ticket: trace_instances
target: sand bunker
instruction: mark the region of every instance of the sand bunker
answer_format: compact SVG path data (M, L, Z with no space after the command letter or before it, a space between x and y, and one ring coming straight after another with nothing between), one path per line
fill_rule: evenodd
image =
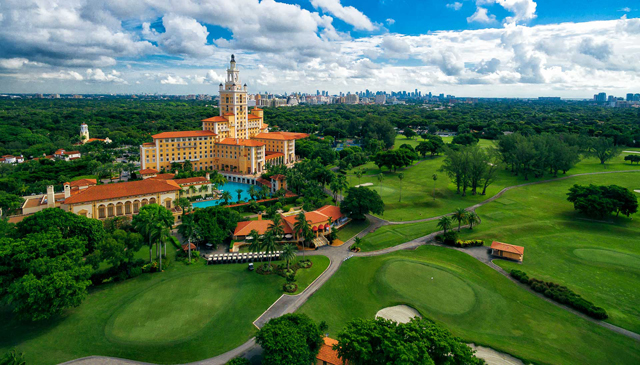
M382 309L376 313L376 318L380 317L386 319L392 320L401 323L408 323L413 317L417 317L421 318L421 316L415 309L405 305L399 305L397 306L389 307Z
M488 365L524 365L522 361L510 355L496 351L490 348L469 344L467 345L476 351L476 356L485 360ZM397 306L389 307L382 309L376 313L376 318L380 317L386 319L395 321L399 323L407 323L414 317L421 317L417 310L406 305L399 305Z
M503 353L493 350L493 349L475 345L472 343L467 345L476 351L476 356L485 360L488 365L524 365L522 361L508 354Z
M640 193L640 190L634 190L634 192L639 193Z

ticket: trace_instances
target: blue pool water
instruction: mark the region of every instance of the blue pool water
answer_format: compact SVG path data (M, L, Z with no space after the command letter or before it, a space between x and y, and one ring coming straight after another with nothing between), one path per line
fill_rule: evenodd
M233 182L228 182L220 187L219 189L221 192L228 191L232 197L229 203L233 204L238 202L238 197L237 190L242 188L243 192L241 194L241 200L246 201L250 199L249 189L251 185ZM212 200L192 203L193 208L204 208L219 205L224 203L224 200L221 199L217 200Z

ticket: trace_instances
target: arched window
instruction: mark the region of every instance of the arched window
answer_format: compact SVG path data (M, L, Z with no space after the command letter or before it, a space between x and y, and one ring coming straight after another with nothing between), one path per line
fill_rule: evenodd
M126 201L128 202L125 202L125 214L132 214L132 203L130 201Z
M107 207L107 216L109 217L113 217L114 215L114 206L113 204L109 204Z
M120 201L116 206L116 215L119 216L123 215L123 205Z
M106 218L105 207L104 205L100 205L98 208L98 217L101 218Z
M155 198L151 198L149 201L149 204L154 204L156 203L156 199Z
M140 206L140 202L137 200L136 199L133 203L133 210L134 214L137 214L139 211Z

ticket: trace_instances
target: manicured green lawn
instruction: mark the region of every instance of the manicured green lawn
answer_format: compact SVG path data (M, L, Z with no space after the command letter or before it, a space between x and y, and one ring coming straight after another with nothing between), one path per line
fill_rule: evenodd
M393 221L406 221L427 218L453 212L456 208L474 205L494 195L506 187L541 180L553 180L552 175L546 175L542 178L536 179L532 177L527 180L520 176L514 176L507 170L499 171L496 180L487 190L486 195L468 195L464 197L456 193L456 186L444 173L439 171L444 157L438 156L423 159L415 162L413 166L393 172L386 169L380 170L371 162L353 169L348 173L348 181L351 186L367 183L374 184L370 188L378 192L385 203L385 213L379 217ZM640 171L640 165L632 165L624 162L624 153L602 166L597 159L591 158L584 159L567 173L568 175L591 172L630 170ZM396 140L396 147L411 141L399 136ZM365 174L359 179L353 174L357 170L364 170ZM492 141L480 140L479 144L486 147L492 145ZM434 198L434 182L432 178L432 174L437 174L438 178L435 182L435 201ZM376 177L381 173L385 176L381 184ZM404 178L401 183L398 176L402 171ZM400 202L400 194L402 190L402 198ZM631 148L630 150L640 150Z
M375 231L365 236L362 243L361 250L365 252L380 250L389 247L395 246L432 233L438 230L437 225L437 221L429 221L429 222L398 225L391 225L380 227Z
M212 357L238 346L254 335L256 330L252 323L282 294L283 278L276 275L264 276L247 270L247 264L237 264L206 266L201 262L188 266L178 262L162 274L148 274L119 283L105 285L94 289L80 307L68 311L60 318L40 323L17 322L6 307L0 308L0 354L14 347L20 352L24 352L27 364L54 364L89 355L106 355L156 363L184 363ZM298 282L302 290L328 266L329 260L323 256L313 256L313 268L299 273Z
M338 230L337 235L339 239L345 242L352 238L363 230L367 228L370 224L369 220L365 218L365 220L353 220L346 225L342 228Z
M574 184L592 184L603 185L616 184L633 190L640 189L640 174L631 173L588 176L514 189L506 193L500 198L476 210L483 222L471 232L463 230L465 238L482 238L489 244L494 240L524 246L525 252L523 265L501 260L494 261L507 270L515 268L525 271L529 276L566 285L587 299L606 309L610 317L609 322L640 334L640 242L640 214L632 215L632 219L624 217L612 218L603 223L589 220L574 211L572 204L565 199L568 189Z
M294 294L299 294L311 284L318 276L324 272L329 265L330 261L326 256L307 256L313 263L312 267L308 269L299 269L296 274L296 278L298 289ZM297 259L303 259L300 255Z
M637 342L588 321L541 299L465 253L442 247L423 246L414 251L401 251L386 255L364 258L353 258L344 263L341 268L300 310L317 321L328 321L330 335L335 336L350 319L357 318L373 318L378 310L393 305L406 304L416 308L421 314L438 322L466 341L491 347L535 363L572 364L636 364L640 362L640 348Z

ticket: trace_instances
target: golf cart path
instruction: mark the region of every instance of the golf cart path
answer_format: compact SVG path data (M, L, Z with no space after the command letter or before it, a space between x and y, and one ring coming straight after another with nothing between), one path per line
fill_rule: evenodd
M259 317L253 322L259 329L271 319L297 310L321 287L337 272L343 262L353 257L372 257L402 250L411 250L423 245L437 245L464 252L486 264L526 290L548 302L571 312L584 319L640 342L640 334L625 329L611 324L593 319L568 307L547 298L515 280L501 268L493 263L484 246L480 247L462 249L435 243L435 238L441 231L432 233L395 246L376 251L353 253L348 249L357 237L361 238L383 226L390 225L397 225L433 221L452 213L429 218L410 221L395 222L382 219L371 215L366 215L370 222L369 226L339 247L325 246L315 251L308 251L303 254L308 256L323 255L330 259L329 267L311 284L302 293L295 295L283 295L275 302ZM506 187L493 196L466 209L472 211L499 198L507 191L517 188L569 179L574 177L607 174L640 172L640 170L627 170L623 171L612 171L584 173L560 177L555 179L543 180ZM255 338L251 338L242 345L220 355L207 359L191 363L198 365L223 365L230 360L236 357L259 351L259 346L255 342ZM89 365L96 364L112 365L119 364L150 364L111 357L91 356L70 361L63 364ZM478 251L484 251L484 255ZM303 256L299 251L298 255Z

